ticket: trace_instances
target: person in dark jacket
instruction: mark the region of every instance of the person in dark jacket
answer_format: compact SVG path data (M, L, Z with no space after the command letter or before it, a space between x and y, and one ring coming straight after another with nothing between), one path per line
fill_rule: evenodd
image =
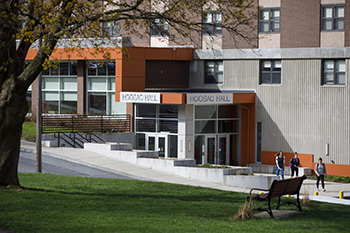
M291 174L291 179L294 175L295 172L296 176L297 178L298 176L298 172L300 164L300 161L298 157L298 153L296 152L295 151L294 157L290 160Z
M324 179L326 175L327 176L326 166L325 165L322 161L322 158L319 158L318 162L315 167L315 172L317 176L317 179L316 186L319 191L319 181L321 180L322 187L324 192L326 191L324 183Z
M276 157L276 170L277 168L276 172L277 176L281 175L281 178L283 181L284 177L284 170L285 156L284 158L283 153L281 150Z

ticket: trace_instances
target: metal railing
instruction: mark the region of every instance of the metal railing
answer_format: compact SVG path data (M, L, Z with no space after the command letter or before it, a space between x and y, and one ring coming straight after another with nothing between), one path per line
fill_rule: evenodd
M131 122L131 118L129 114L123 115L113 115L109 116L99 115L62 115L46 116L42 116L42 134L55 133L71 133L75 132L82 133L95 133L118 132L131 132L131 128L132 126Z

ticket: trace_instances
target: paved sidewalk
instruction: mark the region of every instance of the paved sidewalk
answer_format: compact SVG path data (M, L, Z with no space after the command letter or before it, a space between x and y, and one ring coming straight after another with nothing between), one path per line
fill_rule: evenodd
M43 155L47 154L56 157L64 159L81 164L124 175L132 176L136 179L152 181L187 185L203 187L221 190L237 192L243 192L248 193L250 189L225 185L186 178L168 173L158 171L122 161L118 160L82 149L71 148L67 147L42 147L42 151ZM309 195L309 199L316 201L327 202L339 204L350 205L350 184L327 182L325 183L327 191L325 192L319 192L319 196L314 196L316 189L315 180L306 179L303 184L301 193ZM35 153L36 148L35 143L25 141L21 141L21 151L30 152ZM339 191L343 191L345 199L339 199Z

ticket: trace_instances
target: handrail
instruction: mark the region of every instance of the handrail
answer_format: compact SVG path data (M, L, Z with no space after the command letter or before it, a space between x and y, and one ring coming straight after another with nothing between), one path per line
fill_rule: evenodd
M117 132L131 132L131 116L128 114L123 114L119 115L113 115L109 116L99 115L64 115L46 116L42 116L42 133L59 133L57 132L68 133L76 132L81 133L94 133Z

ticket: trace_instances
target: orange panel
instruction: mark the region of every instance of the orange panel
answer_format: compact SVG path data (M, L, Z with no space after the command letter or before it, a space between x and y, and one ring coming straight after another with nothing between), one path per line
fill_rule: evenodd
M37 49L29 49L28 54L27 52L26 60L33 60L36 55L38 51Z
M129 47L125 48L124 46L123 50L124 50L123 60L145 60L146 54L146 48L142 47Z
M135 76L144 77L145 80L145 60L131 60L129 61L123 61L122 68L122 75L123 79L128 77L131 76ZM145 82L145 81L146 80L142 81Z
M146 60L173 60L173 49L171 48L148 48L146 51Z
M122 70L123 70L122 68L123 64L122 60L116 60L116 75L117 77L121 77L122 75Z
M274 165L275 163L275 156L277 152L266 151L262 151L262 155L261 162L263 164L267 164ZM311 154L300 154L302 153L298 154L300 161L301 166L304 167L308 167L312 168L313 160L313 155ZM289 163L292 157L293 158L294 157L294 153L283 152L283 153L285 157L285 166L289 166Z
M165 104L185 104L186 102L186 94L180 93L161 93L162 99L162 103Z
M122 91L136 91L144 92L145 90L145 81L144 77L129 77L127 78L123 78L122 83Z
M176 48L176 60L191 60L189 61L193 60L193 56L194 50L190 48Z
M255 103L255 93L233 93L233 103L237 104L242 103Z
M240 165L245 166L246 164L255 163L255 104L249 104L247 105L240 105L241 111L241 115L240 119L241 123L241 139L240 146L241 150L240 155L241 153L241 158Z
M106 59L104 55L104 54L109 53L110 53L110 59L121 59L122 57L121 49L119 48L81 48L72 49L62 48L58 48L53 51L53 52L50 58L52 59L69 60L87 60ZM33 60L37 52L37 49L30 49L27 55L26 60Z
M329 164L327 163L326 166L326 170L328 175L341 176L350 176L350 165L331 164ZM313 163L313 164L312 168L314 172L314 170L317 163Z
M115 88L116 92L121 92L122 90L122 78L120 77L116 77L115 80Z
M120 92L117 92L116 90L115 95L115 102L120 102Z

